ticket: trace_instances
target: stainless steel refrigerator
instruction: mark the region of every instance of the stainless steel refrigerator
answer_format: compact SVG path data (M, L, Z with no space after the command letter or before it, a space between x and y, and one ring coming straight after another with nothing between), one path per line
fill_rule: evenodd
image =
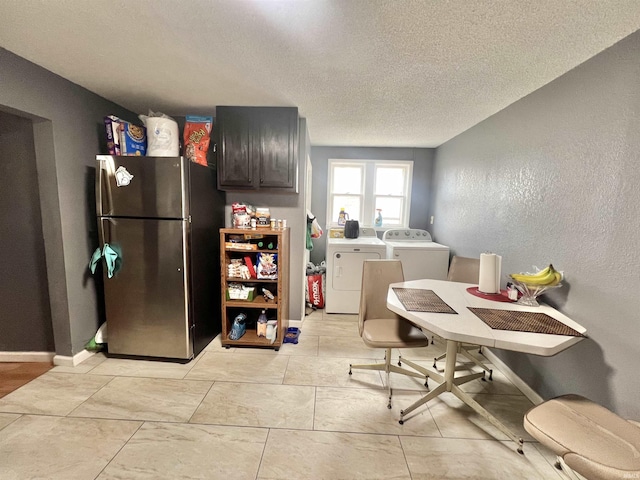
M224 226L224 193L217 191L215 170L189 161L181 157L144 157L99 155L96 176L96 202L101 252L108 250L111 264L103 263L104 294L108 349L110 355L156 357L181 360L193 359L220 331L220 262L218 229Z

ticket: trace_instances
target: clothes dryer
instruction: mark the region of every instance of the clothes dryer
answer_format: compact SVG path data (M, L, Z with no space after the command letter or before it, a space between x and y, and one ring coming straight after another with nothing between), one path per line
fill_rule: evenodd
M354 314L358 313L362 280L363 262L368 259L386 259L386 244L377 237L374 228L359 228L359 238L328 238L326 251L327 265L326 277L327 283L326 288L325 309L327 313L337 313Z
M392 229L386 231L382 237L386 245L386 258L401 260L404 274L405 281L425 279L447 280L449 260L449 247L433 242L430 233L424 230L416 229Z

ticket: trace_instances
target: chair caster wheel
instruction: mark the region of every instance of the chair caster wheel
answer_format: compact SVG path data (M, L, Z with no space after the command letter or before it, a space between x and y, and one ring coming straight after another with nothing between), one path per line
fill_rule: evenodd
M352 366L350 365L348 374L351 375L352 375L352 368L351 368Z
M402 425L404 424L404 421L403 420L399 420L399 424Z
M522 455L524 455L524 453L522 447L521 447L517 449L517 452Z
M492 377L493 370L490 370L489 379L490 380L492 381L493 380Z
M387 406L388 409L391 409L392 407L391 403L390 405L389 403Z

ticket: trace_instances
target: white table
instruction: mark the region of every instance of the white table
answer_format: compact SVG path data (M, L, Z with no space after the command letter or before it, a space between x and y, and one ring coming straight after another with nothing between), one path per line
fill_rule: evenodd
M484 299L471 294L466 290L474 284L425 279L391 284L388 291L387 306L390 310L407 319L423 330L433 333L446 340L446 361L443 377L438 375L429 376L442 381L425 396L410 406L401 411L400 423L403 423L403 417L418 407L444 392L451 392L504 433L518 445L518 452L522 453L523 439L518 437L458 386L479 377L485 372L455 377L455 366L458 348L462 342L544 356L551 356L581 341L584 337L509 331L492 329L466 307L473 307L544 313L583 334L587 333L586 329L552 307L542 304L537 307L524 306L509 302L500 302ZM393 287L432 290L458 314L407 311L394 292Z

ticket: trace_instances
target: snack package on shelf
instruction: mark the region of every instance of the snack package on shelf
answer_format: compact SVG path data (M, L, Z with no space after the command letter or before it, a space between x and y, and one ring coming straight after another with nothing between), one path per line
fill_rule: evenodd
M260 207L256 209L256 227L270 227L270 212L269 208Z
M210 142L210 136L213 124L213 117L209 116L199 116L187 115L183 134L184 140L185 157L191 161L206 166L208 165L207 158L207 154Z
M112 115L108 115L104 117L104 121L107 144L108 153L111 155L121 155L120 144L120 132L119 127L122 120L116 116Z
M259 252L257 255L257 260L256 273L258 279L278 279L277 254L273 253L269 253Z
M231 205L232 213L232 224L233 228L249 228L251 225L251 219L255 217L255 210L253 206L243 203L235 202Z
M240 300L253 301L255 292L255 287L249 287L242 284L235 284L233 283L228 286L226 295L228 300Z
M119 126L120 136L120 145L121 155L126 156L146 156L146 128L126 121L121 121Z
M228 266L228 277L233 278L239 278L247 280L251 278L250 270L248 268L242 261L241 259L232 259Z

